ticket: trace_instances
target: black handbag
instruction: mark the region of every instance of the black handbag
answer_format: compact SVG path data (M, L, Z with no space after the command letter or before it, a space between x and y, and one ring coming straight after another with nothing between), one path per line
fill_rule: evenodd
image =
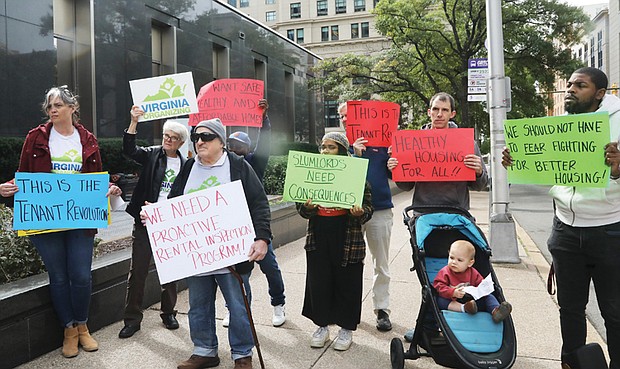
M570 353L562 356L562 369L609 369L602 349L598 343L589 343Z

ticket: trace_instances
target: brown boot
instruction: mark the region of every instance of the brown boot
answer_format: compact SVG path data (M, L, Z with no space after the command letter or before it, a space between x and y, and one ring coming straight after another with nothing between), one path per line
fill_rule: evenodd
M243 358L242 358L235 360L235 364L234 369L252 369L252 357L245 357Z
M92 337L89 333L88 327L84 324L77 324L77 328L79 335L79 343L82 347L84 351L90 352L98 350L98 343Z
M464 311L468 313L469 314L476 314L478 310L477 307L476 301L474 300L470 300L464 304Z
M64 338L63 342L62 355L67 358L71 358L77 356L79 352L78 347L78 327L72 327L70 328L65 328L64 333Z

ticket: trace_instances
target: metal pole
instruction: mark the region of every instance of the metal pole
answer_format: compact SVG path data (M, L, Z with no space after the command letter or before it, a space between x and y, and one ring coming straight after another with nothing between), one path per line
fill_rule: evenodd
M518 252L514 220L508 211L509 199L509 190L507 180L507 172L501 165L502 152L505 142L503 125L510 100L504 68L504 55L503 28L501 6L501 0L486 0L486 13L489 59L488 104L488 111L490 116L492 181L490 214L489 218L490 226L490 245L493 253L492 261L496 262L515 263L520 263Z

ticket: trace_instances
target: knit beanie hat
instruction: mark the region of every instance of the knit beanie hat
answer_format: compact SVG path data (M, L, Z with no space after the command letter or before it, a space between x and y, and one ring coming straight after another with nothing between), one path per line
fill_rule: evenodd
M323 136L322 141L328 139L333 141L340 145L348 152L349 147L350 145L348 140L345 134L338 132L330 132L328 133L327 133Z
M201 127L206 127L218 136L222 143L226 144L226 130L219 118L213 118L213 119L202 121L197 124L194 131Z

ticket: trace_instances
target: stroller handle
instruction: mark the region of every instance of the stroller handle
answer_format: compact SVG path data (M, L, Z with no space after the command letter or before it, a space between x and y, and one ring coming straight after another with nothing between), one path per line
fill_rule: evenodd
M457 206L445 205L408 205L403 211L403 221L406 226L410 225L411 218L416 214L410 214L411 212L420 214L429 213L453 213L460 214L466 217L471 220L476 219L465 209Z

